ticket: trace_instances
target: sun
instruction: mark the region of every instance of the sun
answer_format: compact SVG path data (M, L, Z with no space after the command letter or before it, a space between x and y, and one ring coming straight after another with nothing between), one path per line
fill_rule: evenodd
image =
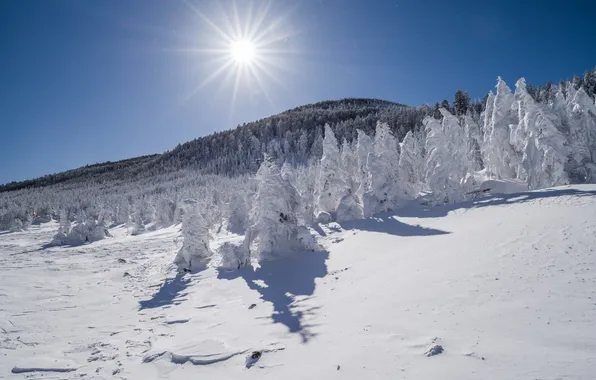
M287 9L278 8L273 0L264 1L232 0L231 5L226 2L214 2L214 8L207 7L199 0L183 0L191 13L196 15L196 32L188 34L190 46L179 47L177 51L193 54L196 60L197 77L201 79L184 98L185 102L214 82L218 84L219 90L229 95L230 114L237 107L237 100L244 102L258 102L262 96L273 108L275 99L271 95L271 91L288 90L288 86L282 79L295 72L292 68L296 57L293 40L296 34L288 20L293 8ZM294 57L290 63L289 57Z
M251 42L247 40L236 40L231 43L230 48L230 52L232 57L235 62L242 64L250 64L254 60L256 56L256 52L255 45Z

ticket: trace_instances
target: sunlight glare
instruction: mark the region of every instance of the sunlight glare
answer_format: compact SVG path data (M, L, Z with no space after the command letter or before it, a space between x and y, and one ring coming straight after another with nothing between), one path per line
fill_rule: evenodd
M248 63L252 62L255 57L255 49L254 44L247 40L239 40L233 42L230 49L233 58L236 62L241 63Z

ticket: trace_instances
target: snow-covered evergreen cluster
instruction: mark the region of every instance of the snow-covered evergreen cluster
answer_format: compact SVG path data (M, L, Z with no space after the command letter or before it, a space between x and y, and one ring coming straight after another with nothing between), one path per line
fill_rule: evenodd
M109 237L108 228L118 225L126 226L131 235L182 223L183 245L174 261L181 270L201 270L213 259L222 267L235 268L256 260L270 260L297 251L320 249L307 229L315 223L341 222L370 217L378 213L393 210L421 197L434 204L453 203L468 199L479 187L478 179L524 180L530 190L572 183L596 182L596 107L593 96L596 85L585 91L595 77L581 83L565 82L545 89L528 86L523 78L518 81L513 92L500 77L494 94L490 92L480 108L459 92L453 107L448 104L424 111L426 116L413 128L402 129L378 119L373 133L366 121L361 130L356 123L349 133L332 123L321 126L322 133L307 151L301 148L311 142L299 133L280 137L272 155L264 155L255 177L245 174L233 176L210 175L191 170L181 170L128 181L121 179L99 183L28 188L0 193L0 230L16 231L54 219L61 223L53 244L82 244ZM225 231L244 236L243 244L227 243L214 253L209 246L210 235ZM238 159L238 173L245 173L247 162ZM237 147L254 140L250 136Z

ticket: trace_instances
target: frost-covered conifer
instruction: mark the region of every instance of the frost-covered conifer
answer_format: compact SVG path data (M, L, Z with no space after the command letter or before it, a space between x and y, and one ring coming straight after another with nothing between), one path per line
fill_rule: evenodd
M515 115L512 110L512 106L515 99L510 89L504 81L499 76L497 86L497 92L493 102L492 113L489 118L487 128L489 132L488 138L486 167L489 174L501 179L516 178L516 174L513 168L518 164L518 155L510 144L510 130L509 125L515 122Z
M368 154L366 169L368 176L367 187L363 199L364 217L370 217L372 213L382 212L394 209L400 202L400 190L397 172L399 161L399 155L397 149L397 142L386 123L378 123L374 143L374 153Z
M299 204L297 191L291 183L282 177L279 167L267 156L256 174L257 188L252 214L253 225L248 229L245 239L245 247L250 250L250 256L254 255L260 261L271 260L288 255L293 252L311 248L304 239L302 234L305 227L298 227L296 212Z
M404 198L407 199L415 199L422 189L422 185L424 182L424 164L422 158L422 147L416 136L409 130L401 144L400 156L398 166L398 171Z
M425 171L426 183L429 189L432 193L436 203L440 204L457 202L463 198L461 183L461 178L455 175L459 170L458 165L452 161L450 152L447 147L447 140L441 122L431 117L427 117L423 122L427 133L426 144L426 150L427 154L425 162Z
M529 189L537 189L552 186L564 185L570 183L565 168L568 158L568 150L565 136L555 126L561 122L545 106L536 103L527 91L524 77L516 83L516 96L520 110L519 129L524 129L525 140L523 156L523 164L527 177Z
M321 159L321 167L316 191L317 205L317 213L328 213L334 219L339 202L344 195L348 194L348 186L343 180L341 160L337 143L333 132L327 124L325 127L325 137L323 141L323 155Z
M183 245L175 257L174 262L177 266L179 270L199 271L205 269L213 253L210 248L209 243L209 231L204 218L201 214L198 208L198 203L194 200L185 200L184 205L185 210L182 228Z
M359 183L359 186L357 194L360 199L362 199L364 192L367 190L369 177L367 169L366 170L367 165L368 155L373 152L373 144L372 140L366 133L359 129L357 131L357 143L356 147L357 169L357 173L356 177Z

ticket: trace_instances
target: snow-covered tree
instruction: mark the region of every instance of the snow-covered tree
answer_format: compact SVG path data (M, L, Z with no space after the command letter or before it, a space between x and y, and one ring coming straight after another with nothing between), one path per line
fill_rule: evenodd
M103 221L98 221L92 216L88 216L86 220L77 223L67 232L69 223L67 218L61 219L60 227L51 244L56 245L61 245L65 244L72 245L78 245L95 242L111 236Z
M452 173L450 175L456 180L461 181L467 174L471 172L469 157L468 146L466 143L467 137L465 133L465 129L461 127L458 119L448 111L442 108L441 107L440 112L443 118L441 123L447 151L450 153L451 158L450 165Z
M323 155L321 159L321 166L319 178L316 191L317 203L317 214L322 213L327 213L334 219L337 208L342 197L349 193L348 185L343 180L341 159L336 139L333 132L327 124L325 127L325 137L323 141Z
M205 269L213 253L210 248L209 243L209 231L206 223L198 208L198 201L189 199L184 202L185 212L181 230L183 238L183 245L174 259L174 263L180 271L186 270L191 271L199 271Z
M297 168L294 172L295 178L295 187L299 194L299 204L297 212L297 217L300 224L308 226L312 225L314 222L316 203L315 191L317 186L320 170L320 163L313 162L310 165Z
M571 99L567 108L569 117L569 124L570 128L569 132L572 151L571 157L575 163L575 173L579 172L581 177L577 179L585 183L596 175L596 173L592 173L586 168L591 163L593 164L596 160L596 107L592 100L581 87Z
M255 255L259 261L271 260L288 255L293 252L309 248L301 233L302 228L298 226L296 212L299 204L297 191L291 183L282 177L279 167L267 156L259 168L256 176L257 184L257 191L253 207L253 225L248 229L245 239L245 245L250 251L250 256Z
M369 153L373 153L373 142L371 138L364 132L358 128L357 133L356 158L357 158L357 173L356 177L359 183L359 186L357 194L360 199L362 199L364 193L368 187L368 183L369 177L367 169L367 162Z
M463 126L467 144L466 149L467 160L469 164L470 170L475 171L481 170L484 165L482 160L481 147L482 141L481 130L477 122L469 115L464 115L461 119Z
M422 190L424 179L424 165L422 153L422 147L419 140L412 131L409 131L404 138L401 144L400 155L398 166L398 171L404 198L407 199L415 199Z
M245 198L239 194L240 195L235 196L232 200L228 205L228 209L227 227L228 231L239 234L243 234L249 226L249 210L247 206L247 202Z
M368 175L367 188L365 192L366 197L363 198L363 207L365 211L365 217L369 217L371 212L375 213L382 212L394 209L402 199L400 199L400 190L397 170L399 162L399 154L397 148L397 142L387 124L382 123L378 123L375 136L374 145L374 153L368 155L366 168Z
M59 226L58 232L53 238L52 242L49 244L57 246L67 244L67 238L69 233L71 229L71 223L68 217L67 211L63 209L60 213Z
M159 227L167 227L173 224L174 220L174 215L176 208L176 203L168 198L162 198L158 200L156 210L156 222Z
M459 165L452 160L451 154L448 150L447 141L441 122L433 117L427 117L424 121L426 132L426 150L427 154L425 162L425 171L426 183L433 196L436 203L440 204L460 201L463 197L461 185L461 177L455 174L459 172Z
M485 109L482 114L482 137L481 149L482 157L485 167L490 166L489 159L492 153L490 136L492 135L492 130L493 126L492 121L492 117L494 106L495 95L490 90L486 97Z
M345 138L342 143L341 152L340 151L341 158L343 179L347 186L349 194L357 194L358 189L359 185L357 165L357 156L355 151L350 144Z
M526 89L525 79L521 78L516 85L516 98L518 102L520 119L518 129L524 130L525 142L522 162L527 176L528 185L530 189L537 189L552 186L564 185L570 183L565 168L568 158L568 151L566 138L556 127L559 121L546 107L535 102Z
M18 218L14 218L16 219L13 219L10 225L9 231L12 232L19 232L23 230L24 226L23 222Z
M497 86L497 92L493 102L492 113L488 120L487 130L489 133L488 138L487 155L485 163L488 173L493 176L500 179L515 178L517 173L513 170L519 163L520 160L510 143L510 130L509 125L516 123L515 114L512 108L515 98L507 84L499 76Z
M247 249L244 246L244 244L239 244L232 242L226 242L220 246L217 251L217 267L223 269L238 269L249 264L249 258Z
M362 205L354 194L350 193L351 194L347 194L341 199L337 209L336 218L337 222L344 222L346 221L364 219L364 210Z

